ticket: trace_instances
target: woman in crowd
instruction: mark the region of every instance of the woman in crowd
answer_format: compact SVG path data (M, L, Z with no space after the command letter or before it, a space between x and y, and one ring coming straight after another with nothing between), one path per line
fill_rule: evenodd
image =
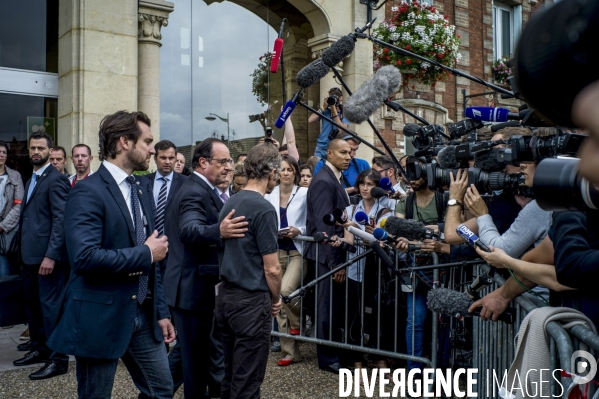
M8 148L5 142L0 141L0 236L0 272L0 276L11 274L13 265L12 266L6 255L10 248L11 241L17 233L21 204L24 194L24 188L22 179L20 173L6 166L6 162L8 154Z
M283 273L281 293L283 296L288 295L299 287L305 270L302 266L303 262L301 253L302 247L301 241L293 240L297 236L305 233L307 207L306 202L307 188L298 186L300 173L297 161L292 156L282 156L282 169L280 173L280 184L269 194L264 196L276 208L279 221L279 259ZM300 331L299 308L298 299L283 306L281 313L277 317L278 329L282 332L288 332L292 335L299 335ZM303 360L299 350L299 344L296 340L280 337L282 357L278 363L282 367Z
M313 169L310 165L306 164L302 164L299 169L300 173L300 179L299 186L302 187L309 187L311 181L313 176Z

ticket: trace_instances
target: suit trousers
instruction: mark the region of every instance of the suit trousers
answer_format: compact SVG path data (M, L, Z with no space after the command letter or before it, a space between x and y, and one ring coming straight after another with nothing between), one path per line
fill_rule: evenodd
M166 349L163 342L156 341L154 334L154 322L151 301L146 301L141 305L137 305L137 313L134 322L134 330L125 354L121 357L130 374L135 385L140 391L139 399L153 398L160 399L169 399L173 397L173 383L169 369ZM119 359L103 359L76 357L76 373L78 385L78 399L107 399L111 398L115 374Z
M65 289L69 276L69 270L68 265L62 264L57 262L51 274L43 276L39 274L40 265L22 265L22 275L24 282L24 286L25 306L30 334L32 349L48 355L52 355L52 359L63 362L68 362L68 356L64 354L54 353L46 346L46 342L52 333L56 325L64 296Z
M225 359L225 374L222 382L221 399L260 399L260 387L264 379L269 352L272 317L272 300L270 292L250 291L224 283L220 286L219 294L216 298L216 319L222 335Z
M180 344L183 369L183 385L185 398L200 398L204 396L208 385L211 381L210 376L210 350L211 344L210 337L212 328L214 313L211 309L188 310L174 307L171 307L171 313L174 317L177 328L177 339Z
M302 276L302 271L303 259L298 251L287 251L279 250L278 254L281 267L283 274L281 291L281 295L286 296L296 290L300 285L307 268L304 268ZM297 298L288 304L284 304L281 312L277 317L278 331L286 333L288 325L292 329L300 329L300 300ZM289 354L296 362L302 361L302 357L299 348L299 342L295 339L280 337L281 349L282 358Z

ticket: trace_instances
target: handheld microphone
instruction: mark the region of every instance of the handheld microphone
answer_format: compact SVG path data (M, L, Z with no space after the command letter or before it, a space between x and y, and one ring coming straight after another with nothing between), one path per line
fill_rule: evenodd
M354 217L357 223L361 225L368 225L369 221L369 217L368 216L365 212L361 211L356 212L356 213Z
M487 252L491 252L488 246L482 242L478 236L471 231L468 227L461 223L456 229L458 235L467 241L468 244L474 247L478 247Z
M403 237L409 240L417 240L438 238L437 236L421 222L414 220L401 218L394 216L389 216L384 225L384 229L390 234L397 237Z
M276 128L282 128L287 120L290 116L295 108L297 103L300 101L303 96L301 89L293 96L293 98L286 103L278 118L275 123Z
M457 315L465 317L480 316L480 311L478 308L471 313L468 312L469 307L472 305L473 301L464 293L444 288L437 288L429 291L427 295L427 305L429 309L435 312L451 316L455 316ZM499 320L511 325L515 321L513 308L509 308L497 318Z
M392 183L388 177L384 177L380 179L379 186L383 189L387 191L391 191L392 194L396 193L395 192L394 188Z
M326 225L330 226L334 226L336 225L336 221L335 217L331 214L327 214L323 216L323 223Z
M321 57L324 64L332 68L339 64L343 59L347 57L354 51L355 47L355 39L349 36L344 36L339 39L323 52Z
M299 71L296 77L296 81L299 86L304 89L309 87L316 83L322 78L327 75L330 69L327 65L324 64L321 58L318 58L303 68Z
M372 235L360 229L353 226L350 226L346 229L355 236L359 237L365 242L371 244L377 241L375 237Z
M336 242L339 240L331 240L330 236L329 238L326 232L316 232L313 237L315 241L319 244L325 245L329 243L330 242ZM352 253L356 253L357 252L357 248L343 241L341 241L341 246L339 247L345 251Z
M375 228L373 232L373 236L379 241L384 241L390 244L394 245L398 242L400 237L396 237L389 234L382 228ZM421 250L421 246L413 244L408 244L408 248L407 252L415 252Z
M394 95L400 88L402 79L401 74L396 67L389 65L381 68L368 80L345 102L344 109L344 115L350 122L359 124L367 120L386 100Z
M391 259L377 241L373 241L370 245L373 250L377 256L381 261L383 267L390 269L393 267L393 262Z
M341 209L337 209L334 209L332 214L334 217L337 223L341 224L345 224L348 220L348 218L344 211Z
M283 34L284 26L286 19L284 18L281 23L279 34L277 38L275 39L273 51L274 54L271 60L270 71L272 73L276 73L278 69L280 59L282 55L282 51L284 43L282 38Z
M370 193L372 197L377 199L388 196L387 195L387 193L383 188L379 187L373 187Z
M494 122L506 122L509 120L520 119L520 115L517 113L511 113L508 109L504 108L488 107L469 107L465 109L465 117L481 121Z

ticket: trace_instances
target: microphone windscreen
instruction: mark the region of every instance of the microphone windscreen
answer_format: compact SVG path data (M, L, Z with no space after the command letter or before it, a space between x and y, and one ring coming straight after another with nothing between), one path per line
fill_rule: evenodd
M487 151L481 151L474 154L474 166L489 172L495 172L505 170L506 164L502 162L498 161L499 148L492 148Z
M388 233L382 228L375 228L373 231L373 235L377 240L381 241L385 241L388 237Z
M335 217L331 214L325 214L323 217L323 223L326 225L331 226L335 226L336 222Z
M418 124L412 123L408 123L404 125L403 132L404 136L409 137L413 137L417 135L419 131L420 127Z
M328 73L330 68L324 64L321 58L318 58L300 70L297 75L296 80L298 85L302 88L306 88L316 83Z
M355 43L354 39L349 36L342 37L323 52L321 57L324 64L330 67L334 67L353 52L355 47Z
M361 211L357 211L354 217L357 223L363 225L368 224L369 219L368 215L365 212Z
M427 295L427 305L430 310L443 314L451 316L455 316L457 314L464 316L472 316L467 312L473 301L464 293L444 288L437 288L429 291Z
M341 224L345 223L347 220L347 216L343 210L338 208L337 208L333 210L333 213L332 213L336 221Z
M437 160L440 167L444 169L456 169L460 168L460 162L456 159L455 152L456 147L452 145L443 148L438 152L437 156Z
M377 199L380 198L385 197L387 194L385 190L383 188L379 187L373 187L370 193L372 197Z
M323 233L319 232L318 232L313 235L313 237L315 242L320 244L321 243L326 239L326 237Z
M389 178L388 177L384 177L380 179L379 186L385 190L389 190L388 191L393 189L393 185Z
M403 237L409 240L418 240L424 236L426 229L424 224L416 220L400 218L395 216L389 216L385 224L384 229L390 234L396 237Z
M394 95L399 89L401 85L401 74L396 67L389 65L381 68L357 90L354 93L344 104L344 115L350 122L358 124L368 119L383 103L388 98Z

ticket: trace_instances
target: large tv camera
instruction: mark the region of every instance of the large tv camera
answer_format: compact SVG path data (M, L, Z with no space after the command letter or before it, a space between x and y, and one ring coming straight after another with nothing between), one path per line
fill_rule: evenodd
M447 124L447 130L442 126L438 124L432 124L423 126L413 123L409 123L405 125L403 130L404 136L413 138L412 141L414 146L420 151L433 147L440 147L446 144L445 140L457 140L464 136L469 136L468 141L476 141L476 130L484 127L484 123L474 119L466 119L459 122Z
M559 155L563 155L573 157L577 154L582 142L587 136L580 134L568 132L564 132L558 128L559 133L556 135L542 137L536 136L514 136L509 140L510 148L500 149L497 158L498 161L514 165L518 165L522 162L539 162L544 159L549 158L554 158Z

